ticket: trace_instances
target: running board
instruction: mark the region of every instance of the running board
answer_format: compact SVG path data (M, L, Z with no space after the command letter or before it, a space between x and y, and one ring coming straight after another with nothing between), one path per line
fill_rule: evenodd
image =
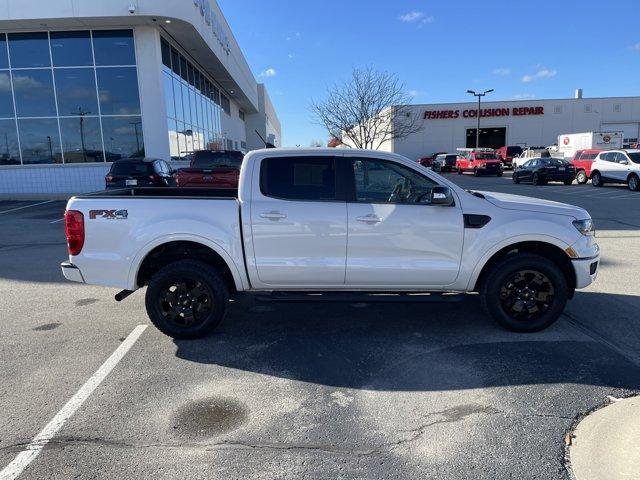
M464 294L450 293L364 293L342 292L273 292L265 294L256 294L254 298L257 302L304 303L316 302L335 303L456 303L462 301Z

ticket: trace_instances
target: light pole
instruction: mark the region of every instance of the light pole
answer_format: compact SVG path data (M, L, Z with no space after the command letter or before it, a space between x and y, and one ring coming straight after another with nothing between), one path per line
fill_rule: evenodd
M476 142L476 149L480 147L480 128L481 106L481 99L489 93L493 92L493 89L489 89L482 93L476 92L472 90L467 90L467 94L468 93L477 97L478 97L477 123Z
M78 115L80 119L80 127L81 143L83 159L83 162L87 163L86 147L84 127L84 117L92 112L88 111L85 111L79 106L77 112L71 112L72 115Z

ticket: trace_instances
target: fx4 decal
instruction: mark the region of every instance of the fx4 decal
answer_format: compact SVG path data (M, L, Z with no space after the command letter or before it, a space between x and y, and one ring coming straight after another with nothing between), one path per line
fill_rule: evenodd
M90 219L94 220L100 218L104 219L119 220L124 220L128 219L128 210L92 210L89 213Z

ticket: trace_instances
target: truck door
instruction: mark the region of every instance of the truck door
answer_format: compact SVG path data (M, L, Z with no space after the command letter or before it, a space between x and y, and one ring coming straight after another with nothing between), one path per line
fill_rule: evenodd
M251 208L251 230L253 254L252 259L260 284L294 288L305 286L343 286L345 277L347 231L346 204L336 169L336 160L333 156L301 155L266 158L260 162L259 172L253 172L260 177L253 181Z
M403 286L411 287L444 286L454 283L459 273L463 244L464 231L463 216L460 206L433 206L428 203L432 187L437 185L436 181L408 167L395 162L361 157L345 158L351 165L349 171L351 196L348 200L348 236L346 284L350 286L394 287Z

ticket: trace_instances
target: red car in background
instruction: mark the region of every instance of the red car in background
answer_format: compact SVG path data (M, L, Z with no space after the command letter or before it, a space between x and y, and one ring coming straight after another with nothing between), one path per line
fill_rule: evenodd
M244 156L243 152L235 151L222 151L204 150L194 152L189 168L179 169L176 174L176 182L178 187L198 187L224 189L234 189L238 188L240 170Z
M486 175L495 175L499 177L503 176L503 163L492 149L459 149L463 156L458 157L456 164L456 169L458 174L462 174L465 172L473 172L475 176Z
M501 159L505 166L511 167L514 158L517 157L523 153L522 147L518 146L505 146L496 150L496 155Z
M432 167L433 163L433 162L438 155L446 154L448 152L437 152L429 156L423 157L417 160L417 162L426 167Z
M571 162L571 163L576 169L576 180L578 184L585 184L591 177L591 169L593 161L602 150L600 149L587 149L583 150L578 150L575 154Z

